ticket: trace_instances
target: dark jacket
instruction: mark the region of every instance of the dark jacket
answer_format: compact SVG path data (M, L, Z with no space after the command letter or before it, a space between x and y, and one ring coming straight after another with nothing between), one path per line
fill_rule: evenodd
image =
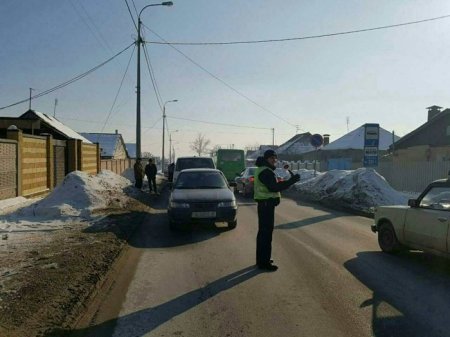
M155 177L157 173L157 168L155 164L154 163L150 163L145 166L145 174L149 177Z

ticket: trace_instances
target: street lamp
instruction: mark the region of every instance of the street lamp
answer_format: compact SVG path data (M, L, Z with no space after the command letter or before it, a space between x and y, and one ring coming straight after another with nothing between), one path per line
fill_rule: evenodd
M172 162L172 139L171 137L172 133L178 132L180 130L175 130L169 133L169 162Z
M164 2L157 4L151 4L143 7L138 16L138 28L137 26L138 33L138 37L136 42L137 46L137 80L136 91L137 95L136 108L136 157L139 158L141 157L141 107L140 98L141 94L140 89L140 52L141 46L144 42L141 36L141 21L140 17L143 11L147 8L153 6L172 6L174 2L168 1L169 2Z
M164 169L165 151L164 149L165 145L165 118L166 120L165 108L166 104L173 102L178 102L178 100L174 99L176 100L170 100L165 102L163 106L163 130L162 137L162 159L161 170L164 175Z

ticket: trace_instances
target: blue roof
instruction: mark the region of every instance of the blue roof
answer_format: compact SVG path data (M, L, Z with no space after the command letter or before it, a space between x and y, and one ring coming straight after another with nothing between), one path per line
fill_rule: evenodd
M79 133L93 143L99 143L101 150L101 157L114 157L115 152L121 142L121 134L93 133Z
M127 143L125 144L129 157L132 158L136 158L136 144L134 143Z

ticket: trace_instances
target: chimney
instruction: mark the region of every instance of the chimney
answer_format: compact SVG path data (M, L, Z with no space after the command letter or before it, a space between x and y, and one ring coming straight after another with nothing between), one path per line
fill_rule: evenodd
M118 134L118 130L116 128L115 132L116 136Z
M441 107L434 105L426 108L428 111L428 120L426 121L429 121L439 114L441 111L442 107Z
M329 134L324 134L323 137L323 146L325 146L329 144L330 136Z

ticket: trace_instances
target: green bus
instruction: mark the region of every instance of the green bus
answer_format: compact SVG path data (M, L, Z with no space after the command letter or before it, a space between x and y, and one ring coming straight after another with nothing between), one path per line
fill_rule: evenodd
M215 158L216 168L223 172L230 185L234 185L235 178L245 169L245 159L244 150L234 149L218 149Z

